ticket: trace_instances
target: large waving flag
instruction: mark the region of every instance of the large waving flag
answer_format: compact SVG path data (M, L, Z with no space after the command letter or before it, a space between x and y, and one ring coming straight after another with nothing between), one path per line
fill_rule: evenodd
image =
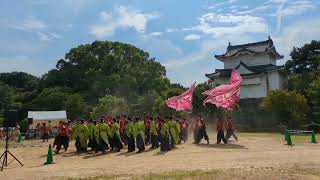
M192 101L193 93L195 88L195 84L197 83L194 83L188 90L181 94L182 95L172 97L167 99L166 102L167 106L176 110L176 111L191 110L192 110Z
M207 97L204 101L203 104L210 103L214 104L218 107L222 107L227 109L231 111L240 100L240 87L243 80L237 70L233 69L232 72L229 84L227 85L221 85L213 89L205 91L203 94L207 95Z

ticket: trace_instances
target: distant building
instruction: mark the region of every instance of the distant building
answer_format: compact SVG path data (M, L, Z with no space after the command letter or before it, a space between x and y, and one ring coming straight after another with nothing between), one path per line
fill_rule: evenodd
M268 40L259 42L245 44L239 45L231 45L230 42L225 54L219 55L215 55L215 58L223 62L224 64L224 69L216 69L214 73L206 74L206 77L212 80L217 85L223 84L227 84L231 75L232 69L237 69L243 78L244 79L243 83L241 87L240 99L258 98L262 98L267 97L268 91L283 88L286 82L286 77L279 71L285 67L283 66L277 66L276 63L277 60L283 59L283 56L277 52L275 47L271 38L269 36Z
M50 120L52 127L58 126L58 125L60 121L67 122L67 118L66 111L62 110L63 111L28 111L28 119L31 119L32 121L29 128L31 129L35 129L37 127L37 123L38 124L42 125L42 123L46 123L48 125Z

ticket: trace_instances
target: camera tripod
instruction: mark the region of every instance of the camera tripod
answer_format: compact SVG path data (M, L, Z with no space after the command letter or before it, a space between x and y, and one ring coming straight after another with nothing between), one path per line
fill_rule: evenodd
M9 136L9 128L7 127L5 128L6 130L5 150L3 154L1 155L0 160L1 161L2 161L1 170L2 172L5 165L6 167L15 160L18 162L19 162L19 163L22 167L23 165L9 150L8 144ZM14 159L8 163L8 154L12 156Z

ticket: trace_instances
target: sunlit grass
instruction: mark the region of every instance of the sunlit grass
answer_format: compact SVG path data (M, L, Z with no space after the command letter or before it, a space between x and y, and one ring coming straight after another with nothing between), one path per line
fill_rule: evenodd
M231 169L223 171L221 170L211 170L207 171L203 170L189 171L181 171L162 173L163 174L152 173L144 175L124 175L106 176L102 176L83 178L68 178L68 180L97 180L108 179L115 180L120 179L141 180L139 179L146 180L188 180L199 179L203 180L220 179L226 180L229 179L246 179L250 180L271 179L291 179L295 180L302 179L311 179L309 178L315 179L320 178L320 174L318 169L304 169L298 168L284 169L262 168L254 168L249 170L239 169Z
M248 138L253 137L270 138L281 141L282 139L284 142L284 134L278 133L238 133L239 135L239 137L244 137ZM294 144L295 143L310 143L311 141L311 134L301 134L297 135L292 133L291 138ZM320 136L318 133L316 136L317 141L319 141L320 140Z

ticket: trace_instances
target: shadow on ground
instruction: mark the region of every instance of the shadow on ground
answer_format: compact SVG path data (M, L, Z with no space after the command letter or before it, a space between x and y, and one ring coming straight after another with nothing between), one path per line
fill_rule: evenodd
M248 148L242 145L236 144L197 144L198 147L205 148L210 148L225 149L248 149Z

